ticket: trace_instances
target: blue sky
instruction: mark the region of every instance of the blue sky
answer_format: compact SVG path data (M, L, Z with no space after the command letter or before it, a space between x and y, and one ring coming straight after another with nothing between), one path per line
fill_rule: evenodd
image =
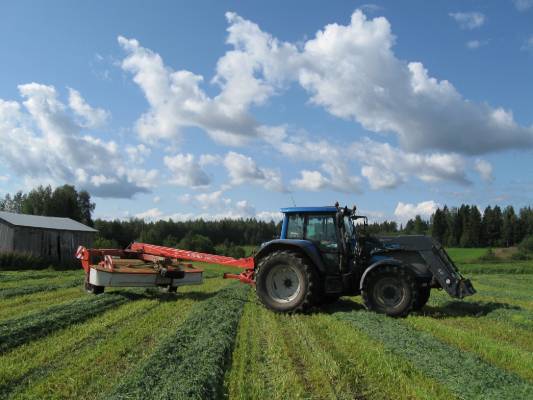
M272 217L284 205L354 204L374 218L404 221L418 213L427 216L439 205L469 203L484 207L489 204L523 206L533 203L533 0L504 1L391 2L321 1L220 2L216 1L172 2L115 1L111 2L3 2L0 6L0 133L0 194L29 189L37 185L70 183L89 190L97 203L96 216L108 218L144 217L148 219L171 218Z

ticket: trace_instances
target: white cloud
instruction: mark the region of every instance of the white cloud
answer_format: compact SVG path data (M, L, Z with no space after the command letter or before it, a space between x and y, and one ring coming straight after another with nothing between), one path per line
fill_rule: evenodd
M449 16L453 18L459 25L463 29L467 29L472 30L481 27L485 23L486 19L485 15L479 12L457 12L455 13L449 13Z
M34 83L17 86L24 100L21 104L16 101L7 101L0 99L0 137L4 147L0 157L9 167L26 181L56 184L72 183L77 184L99 197L132 197L135 193L146 192L153 186L157 174L156 170L133 169L127 165L120 152L116 143L112 141L106 142L98 138L82 133L82 127L67 112L67 107L59 100L55 87Z
M136 213L135 217L151 221L172 219L176 221L195 220L199 219L210 220L253 218L268 221L272 220L277 221L281 219L280 212L264 211L257 212L255 207L245 200L234 201L223 196L224 191L220 190L214 192L197 194L195 195L187 194L180 197L180 201L203 211L192 213L182 213L166 214L157 208L153 208L137 214Z
M151 149L143 144L139 144L135 146L129 145L126 146L125 150L129 158L132 163L144 163L147 157L149 157L151 153Z
M110 113L104 109L91 107L85 100L78 91L71 88L69 88L69 106L77 116L81 117L85 121L80 124L86 128L100 128L106 124L110 117Z
M350 147L350 153L363 165L361 173L368 180L372 189L394 188L405 182L412 175L425 182L450 181L462 184L470 183L466 176L466 162L462 157L456 154L433 153L425 155L414 153L405 152L386 143L380 143L368 139L355 143Z
M164 156L164 162L172 175L170 183L178 186L198 188L199 187L205 187L209 185L212 179L209 176L202 168L198 161L196 161L194 155L190 154L177 154L174 156Z
M513 2L517 10L521 12L524 12L528 10L533 7L533 0L513 0Z
M349 25L329 24L299 48L293 45L282 43L261 31L257 25L242 19L231 18L232 43L240 43L239 52L241 59L256 66L255 77L263 82L270 82L279 91L287 81L296 80L310 94L312 103L323 107L332 115L345 119L353 119L370 131L382 133L397 133L403 148L409 151L433 150L473 154L478 154L510 148L532 147L533 143L533 127L521 127L513 119L512 112L483 103L476 103L465 99L450 82L432 77L422 63L405 61L397 58L393 52L394 38L388 20L380 17L369 20L359 9L353 14ZM262 46L267 37L275 46ZM272 49L283 49L284 56L280 61L279 52Z
M411 219L415 218L417 214L418 215L425 219L429 219L429 217L441 206L433 200L429 201L426 201L415 204L399 202L394 212L394 214L400 222L404 223Z
M533 147L533 127L522 127L515 122L511 111L466 100L450 82L432 77L422 63L405 61L397 58L392 50L395 40L389 21L383 17L368 19L361 10L353 12L349 25L330 24L317 32L315 37L298 45L281 41L260 29L258 25L233 13L226 13L229 25L227 43L233 48L218 60L215 77L211 80L221 88L218 95L210 97L200 88L203 78L188 71L174 71L165 65L159 55L141 46L136 40L119 37L119 42L128 54L121 66L134 74L134 80L142 89L151 107L139 120L136 127L144 140L179 139L182 128L193 126L202 128L216 141L229 145L244 144L250 137L276 135L278 127L262 127L249 114L249 107L263 105L269 97L282 92L293 82L298 82L310 95L311 103L322 107L336 117L357 121L366 129L377 133L397 133L401 147L409 151L433 150L471 154L479 154L511 148ZM469 26L480 25L485 19L481 13L454 13L454 17ZM295 151L294 146L284 152Z
M493 174L492 176L493 168L492 166L488 161L480 159L475 160L475 169L479 174L483 180L484 181L489 183L493 181L494 179Z
M160 219L162 219L163 215L164 215L162 211L157 208L152 208L140 213L134 214L135 218L142 219L148 221L156 221Z
M153 203L157 204L161 201L161 197L159 196L155 196L155 198L154 196L152 200L153 202Z
M0 182L7 182L9 180L9 176L7 175L0 175Z
M292 184L295 188L310 191L318 191L328 189L345 193L361 193L360 185L361 181L359 177L351 175L347 166L344 162L340 161L331 160L327 162L324 162L321 166L323 172L315 170L304 170L300 171L300 177L291 181Z
M521 48L523 50L533 50L533 35L531 35L524 43Z
M473 50L477 49L488 44L488 41L472 40L466 42L466 47Z
M283 184L280 171L271 169L258 167L256 163L251 157L235 152L228 152L224 158L223 163L229 174L231 185L254 184L262 186L268 190L282 192L286 190Z
M137 121L137 130L141 138L148 142L153 142L161 139L180 140L182 129L188 127L198 127L204 129L212 139L226 144L237 145L245 143L247 139L255 135L255 122L245 111L245 106L229 102L225 97L210 98L200 87L203 77L186 70L175 71L164 65L162 58L156 53L141 46L137 40L124 38L120 35L118 42L128 54L122 63L122 69L133 73L135 82L140 86L151 108Z

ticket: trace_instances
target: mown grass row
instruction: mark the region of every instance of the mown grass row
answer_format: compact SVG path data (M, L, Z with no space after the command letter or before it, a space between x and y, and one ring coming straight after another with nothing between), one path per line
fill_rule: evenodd
M36 285L17 287L12 287L4 289L0 289L0 299L6 299L14 297L26 295L41 292L47 292L54 291L60 289L68 288L77 286L81 286L83 282L83 278L78 278L59 284L52 284Z
M438 399L450 399L455 397L446 388L424 374L402 357L390 352L380 341L372 339L349 324L340 321L328 314L321 312L311 315L295 315L291 316L274 314L253 302L247 304L241 322L232 361L232 367L225 380L226 396L231 399L253 399L258 398L281 399L410 399L415 398Z
M194 306L189 316L177 330L164 341L144 363L124 380L108 398L117 399L210 399L219 398L222 382L234 341L239 320L247 297L248 287L240 284L234 284L219 292L214 296Z
M132 293L124 292L116 292L116 293L97 296L90 296L53 306L41 311L36 312L17 318L10 319L0 322L0 354L10 349L34 339L39 338L52 332L86 320L111 308L119 305L131 299L138 297Z
M82 297L86 297L87 293L83 291L81 287L71 287L73 288L60 289L50 292L39 292L22 296L13 297L0 300L0 321L16 317L21 317L47 308L51 306L70 301Z
M468 346L464 336L456 339L450 339L450 343L440 339L444 336L437 333L436 324L429 318L418 320L414 319L411 327L410 320L403 321L364 311L354 310L350 311L333 311L333 316L339 320L346 321L369 336L381 342L393 353L405 358L428 376L444 385L459 397L485 399L525 399L533 397L533 385L525 379L517 374L498 367L484 360L476 354L469 351L463 351L460 345L465 344L465 349L474 350L474 346Z
M46 271L40 270L36 271L8 271L0 272L0 286L3 286L5 283L15 281L26 281L56 278L60 276L65 277L69 277L80 276L84 273L80 270L69 270L65 271L45 270Z
M47 337L43 340L31 342L14 350L0 359L0 366L5 365L0 371L0 376L9 375L4 384L4 392L0 391L0 396L17 399L70 398L85 399L108 398L108 393L147 357L186 319L192 306L197 303L212 296L229 282L211 280L201 287L182 287L177 295L170 295L158 293L133 302L128 302L81 324L72 325Z
M513 262L501 263L471 263L459 264L459 269L461 273L466 274L526 274L524 275L533 274L533 261L518 262L514 261Z

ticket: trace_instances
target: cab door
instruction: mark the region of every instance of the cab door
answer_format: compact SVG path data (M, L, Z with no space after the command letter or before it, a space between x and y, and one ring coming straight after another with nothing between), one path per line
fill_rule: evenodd
M316 215L307 215L305 219L304 239L311 241L316 245L320 252L323 260L329 271L334 272L339 272L339 239L337 236L337 230L335 224L335 216L331 214L318 214Z

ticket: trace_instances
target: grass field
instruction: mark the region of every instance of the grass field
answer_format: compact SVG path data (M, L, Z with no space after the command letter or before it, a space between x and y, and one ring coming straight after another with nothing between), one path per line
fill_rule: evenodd
M112 289L100 296L88 295L81 290L82 271L48 271L0 272L0 399L199 399L213 398L250 399L533 399L533 265L524 262L482 264L477 261L479 249L453 250L449 252L474 283L479 293L463 301L452 299L442 292L434 291L427 306L420 312L403 319L393 319L365 311L358 297L347 297L308 315L276 315L259 305L252 290L240 283L219 278L219 268L208 266L204 285L180 288L177 295L142 289Z

